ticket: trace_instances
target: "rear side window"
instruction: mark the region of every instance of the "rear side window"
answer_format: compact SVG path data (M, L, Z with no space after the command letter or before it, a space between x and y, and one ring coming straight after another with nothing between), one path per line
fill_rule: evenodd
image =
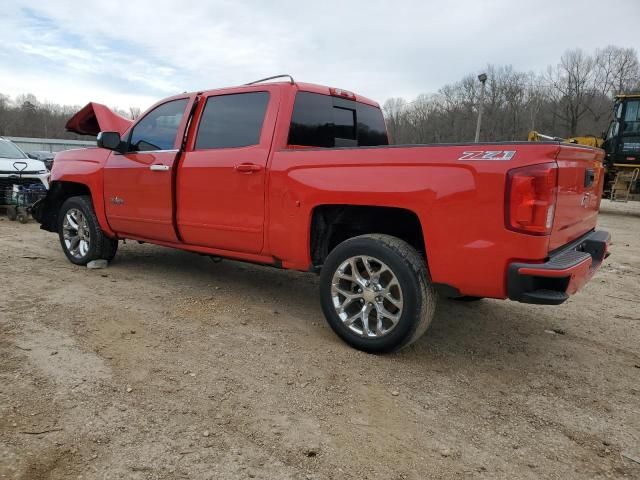
M331 96L307 92L297 92L289 133L288 144L292 145L329 148L336 147L388 145L388 139L381 109L369 105Z
M195 150L243 147L258 144L269 97L268 92L253 92L247 93L208 97L200 122L195 145Z

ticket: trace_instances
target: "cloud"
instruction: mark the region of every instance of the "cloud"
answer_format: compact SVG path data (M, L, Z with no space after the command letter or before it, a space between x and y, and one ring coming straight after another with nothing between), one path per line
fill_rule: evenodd
M488 63L513 64L516 69L537 71L558 60L564 49L579 47L590 50L610 44L638 48L637 21L640 16L640 3L635 0L611 0L607 5L607 12L622 12L612 24L602 21L602 1L580 0L562 2L539 0L533 8L510 0L445 2L441 1L328 1L311 4L289 1L187 1L83 2L59 0L24 2L5 0L0 17L0 92L13 95L28 91L51 101L81 104L92 99L125 108L133 104L145 108L158 99L184 90L196 90L234 85L277 73L291 73L296 79L346 88L381 101L392 96L412 97L432 91L469 73L476 73Z

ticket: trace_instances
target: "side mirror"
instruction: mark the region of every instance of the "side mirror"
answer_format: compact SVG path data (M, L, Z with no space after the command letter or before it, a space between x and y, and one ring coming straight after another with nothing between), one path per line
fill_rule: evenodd
M26 153L28 158L38 160L38 156L28 152Z
M122 151L122 143L120 135L118 132L99 132L96 139L97 145L98 147L116 151Z

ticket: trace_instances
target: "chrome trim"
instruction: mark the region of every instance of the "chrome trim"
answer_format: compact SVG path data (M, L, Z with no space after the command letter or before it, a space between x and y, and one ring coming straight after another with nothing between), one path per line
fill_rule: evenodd
M77 259L85 257L89 251L91 238L88 220L80 210L75 208L71 208L66 213L63 222L63 238L65 247L71 256Z
M170 170L170 166L167 165L153 164L149 166L149 170L154 171L168 171Z
M125 155L123 156L134 154L146 154L167 153L177 153L179 149L168 149L166 150L156 150L138 151L118 152L114 152L114 155Z
M331 298L336 313L346 328L359 336L367 338L378 338L386 335L394 329L400 320L403 310L403 292L396 276L389 266L374 257L362 255L351 257L342 262L333 274L331 289Z

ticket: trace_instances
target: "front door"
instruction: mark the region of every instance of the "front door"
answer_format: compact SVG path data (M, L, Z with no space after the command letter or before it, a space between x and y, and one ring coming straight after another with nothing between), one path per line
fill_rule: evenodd
M150 111L134 125L128 136L128 151L124 154L113 152L109 156L104 172L104 191L106 215L111 228L120 235L171 242L178 242L173 223L173 178L178 152L186 122L185 114L190 98L179 98L161 104Z
M197 132L184 155L177 179L177 225L185 243L239 252L259 253L263 246L266 169L277 111L279 89L263 85L252 90L246 88L226 90L204 98L194 119L198 121Z

